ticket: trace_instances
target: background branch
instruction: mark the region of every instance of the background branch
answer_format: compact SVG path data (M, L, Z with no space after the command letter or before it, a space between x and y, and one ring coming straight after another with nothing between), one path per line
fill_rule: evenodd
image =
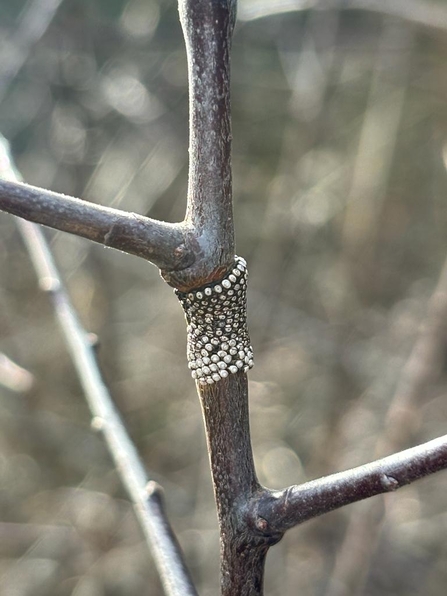
M285 13L312 9L321 10L364 10L383 14L389 16L397 17L418 25L435 29L447 30L447 10L441 3L429 2L422 0L395 0L391 1L385 0L283 0L279 1L273 0L255 0L241 5L238 14L238 18L243 21L249 21Z
M157 566L161 580L168 596L195 596L196 592L185 565L179 547L164 511L161 495L161 489L157 483L149 479L133 443L127 433L100 372L97 361L95 349L95 337L84 330L70 302L53 259L48 245L39 227L29 222L18 219L18 225L37 274L41 289L49 293L62 331L93 416L92 427L101 431L120 477L134 506L140 524ZM12 179L18 175L10 160L7 143L4 138L0 144L0 175Z
M2 57L3 67L0 67L0 103L1 103L10 85L26 61L33 47L44 34L53 19L63 0L35 0L27 4L17 29L13 32L12 44L10 39L10 49L6 57Z

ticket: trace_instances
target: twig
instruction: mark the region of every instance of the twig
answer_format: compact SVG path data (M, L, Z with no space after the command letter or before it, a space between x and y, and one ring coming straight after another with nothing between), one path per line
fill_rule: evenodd
M60 325L87 399L93 417L92 426L102 432L118 472L132 502L147 541L156 563L166 593L170 596L195 596L196 592L185 565L178 545L163 509L161 490L158 484L148 478L143 465L133 444L126 431L99 370L95 352L94 339L83 328L71 304L56 267L47 243L39 227L26 221L18 219L19 228L30 255L39 280L40 287L50 295ZM0 175L13 179L19 176L11 163L7 149L7 144L4 140L0 145Z
M282 491L275 492L270 495L265 494L258 500L257 515L266 522L266 527L272 532L284 532L298 524L349 504L377 495L393 491L431 474L447 468L447 434L440 438L362 466L299 485L290 487Z
M19 393L29 391L34 382L34 378L32 374L10 359L7 355L0 352L0 385L5 387L12 391Z
M1 180L0 185L0 209L33 222L42 224L63 231L68 232L119 250L147 259L163 270L169 271L186 268L195 260L192 251L186 247L187 233L185 226L158 221L139 215L103 206L13 181Z
M443 31L447 30L447 9L439 3L419 0L298 0L258 0L242 6L238 16L241 21L250 21L280 14L311 9L322 10L363 10L400 18L414 24Z

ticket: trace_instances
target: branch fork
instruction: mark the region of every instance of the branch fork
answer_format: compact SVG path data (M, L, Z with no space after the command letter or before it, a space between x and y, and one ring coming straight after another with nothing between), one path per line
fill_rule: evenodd
M158 266L164 279L181 293L212 285L222 279L234 261L235 246L232 206L230 97L229 55L235 18L236 0L179 0L180 16L187 49L190 90L190 163L189 184L185 219L179 223L168 223L102 206L22 184L11 174L12 166L7 158L0 159L0 169L9 172L8 180L0 181L0 209L29 220L80 236L143 258ZM260 486L256 476L250 440L247 371L235 363L237 370L213 383L200 383L201 376L196 372L196 384L203 412L220 529L221 551L221 596L262 596L265 557L270 546L278 542L287 530L316 516L377 494L389 492L434 472L447 468L447 436L358 468L278 491L272 491ZM167 594L196 594L163 516L157 515L155 525L143 512L150 506L159 509L158 489L152 484L146 492L142 489L148 483L138 459L133 470L123 479L131 495L138 494L134 501L143 528L148 536L155 537L155 553L166 579ZM123 457L136 456L116 421L115 409L94 403L95 420L116 450L115 458L119 469L125 469ZM73 359L84 367L92 361L91 347L82 330L79 334L76 318L70 318L68 334ZM67 308L60 284L56 282L52 294ZM170 548L175 554L180 573L168 568ZM91 379L86 375L86 394L91 390ZM195 370L204 369L194 354ZM205 352L214 355L214 348L209 351L202 336ZM103 391L102 379L96 379L95 383ZM160 531L166 542L156 537Z

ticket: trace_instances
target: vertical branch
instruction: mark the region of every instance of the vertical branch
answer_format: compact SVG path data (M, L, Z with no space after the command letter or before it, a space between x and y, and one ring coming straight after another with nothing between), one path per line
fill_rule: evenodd
M252 497L263 490L258 483L255 472L250 441L248 405L248 385L246 373L237 373L211 386L197 386L202 403L220 529L221 549L221 596L256 596L262 594L264 567L268 546L278 540L263 536L262 528L251 527L249 520L249 504Z
M180 18L184 34L188 61L190 108L190 168L186 222L193 228L195 237L206 262L201 264L203 281L217 268L227 266L232 261L234 254L234 232L232 206L230 93L230 59L229 55L236 11L236 0L179 0Z
M184 33L188 60L190 103L190 167L187 211L185 221L191 231L199 254L196 262L187 270L195 284L190 288L198 288L221 278L234 261L234 230L232 204L230 95L230 49L236 9L236 0L179 0L180 17ZM262 528L257 528L250 515L250 501L263 490L256 479L250 440L248 405L248 383L246 373L242 369L209 385L197 382L197 389L202 405L220 529L221 555L221 596L258 596L262 594L264 564L268 546L278 540L278 536L266 536ZM190 330L189 351L197 340ZM240 304L240 312L245 311L245 304ZM217 310L213 318L218 319Z

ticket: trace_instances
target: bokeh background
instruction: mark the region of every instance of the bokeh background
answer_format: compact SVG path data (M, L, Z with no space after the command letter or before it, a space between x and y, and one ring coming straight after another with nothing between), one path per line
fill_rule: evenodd
M279 0L262 3L268 15L260 19L259 0L241 0L232 56L234 196L238 251L250 264L249 323L257 363L250 375L252 436L259 479L268 487L279 488L362 463L446 433L446 280L440 277L447 254L447 28L447 2L438 1L439 17L429 25L420 21L433 13L435 3L388 1L402 16L347 9L345 1L329 10L306 10L276 14L284 5ZM183 219L187 182L188 106L185 50L174 0L63 0L56 11L56 0L0 0L0 132L10 140L17 164L28 183L172 222ZM151 558L100 436L91 431L89 413L47 297L41 293L12 216L1 214L0 227L0 595L13 596L157 596L162 593ZM110 389L151 475L163 485L170 517L202 596L218 594L218 534L200 408L186 365L184 320L178 302L153 265L65 234L46 231L83 325L100 337L100 359ZM447 582L447 475L442 473L390 495L337 511L290 531L268 557L265 592L270 596L445 595Z

